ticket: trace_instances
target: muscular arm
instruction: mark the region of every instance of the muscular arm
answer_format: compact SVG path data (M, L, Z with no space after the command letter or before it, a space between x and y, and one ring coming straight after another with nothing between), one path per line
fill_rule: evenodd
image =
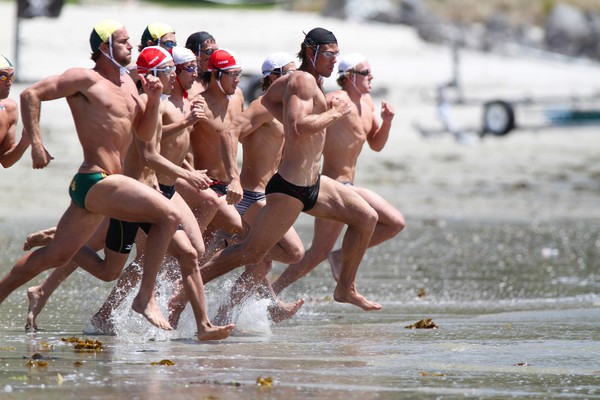
M163 124L162 133L164 139L168 138L173 135L179 133L183 129L187 128L194 125L197 122L202 119L207 119L206 115L204 111L204 107L205 103L203 97L198 95L191 101L190 112L183 118L177 121L175 121L169 124Z
M383 149L388 139L392 121L394 114L394 108L386 102L382 100L382 112L381 110L382 123L380 127L375 117L374 108L373 109L373 126L367 137L367 140L371 149L378 152ZM372 99L370 102L372 107Z
M15 164L22 156L30 144L29 138L23 130L19 143L15 143L18 117L18 108L12 100L10 102L6 101L4 105L7 115L7 122L6 133L0 143L0 163L4 168L8 168Z
M239 141L255 132L260 126L268 122L272 117L266 108L260 102L260 98L251 103L249 107L232 121L224 131L220 134L221 142L221 148L223 160L229 181L235 179L239 179L237 164L237 154Z
M189 182L196 188L204 189L211 180L206 176L205 171L196 171L187 169L175 164L160 154L159 150L158 141L160 136L157 130L162 128L160 124L154 126L155 133L149 141L136 140L136 146L145 166L161 174L168 176L174 179L180 178ZM143 100L147 100L147 96L143 95Z
M32 148L32 152L33 168L45 168L52 158L45 149L41 137L39 126L41 102L53 100L60 98L65 98L86 90L94 84L93 72L79 68L74 68L66 71L60 75L50 77L36 83L23 91L20 96L22 121L24 126L24 130L27 134Z
M337 96L333 96L331 102L331 107L328 108L326 103L325 98L313 77L307 73L303 73L296 76L292 76L287 89L289 97L289 102L286 108L284 117L287 121L288 125L291 130L290 133L301 136L308 135L313 135L321 132L335 121L349 113L351 109L350 104L346 101ZM319 113L319 108L324 111Z

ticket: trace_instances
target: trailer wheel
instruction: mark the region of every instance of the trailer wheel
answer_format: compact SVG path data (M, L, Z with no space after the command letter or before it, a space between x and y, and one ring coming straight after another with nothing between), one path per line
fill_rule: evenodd
M509 103L504 101L497 100L484 103L483 118L483 133L490 133L497 136L505 135L515 128L515 115L513 106Z

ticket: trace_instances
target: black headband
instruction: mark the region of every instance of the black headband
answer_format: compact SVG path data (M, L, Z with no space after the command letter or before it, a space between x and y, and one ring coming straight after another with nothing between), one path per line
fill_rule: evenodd
M305 36L305 41L304 39L305 44L310 46L330 44L337 44L337 40L333 33L323 28L317 27L308 32Z

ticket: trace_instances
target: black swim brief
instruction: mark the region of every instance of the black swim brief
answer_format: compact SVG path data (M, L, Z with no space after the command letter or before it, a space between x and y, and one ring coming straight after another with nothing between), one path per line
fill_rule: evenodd
M123 221L111 218L109 224L109 226L105 240L105 247L113 251L124 254L128 254L131 252L137 233L139 227L148 235L152 226L150 223L130 222ZM176 191L174 186L170 186L159 184L159 187L162 193L166 198L171 199L174 195ZM180 224L177 229L182 231L183 227Z
M227 194L227 190L229 183L225 182L215 179L211 178L212 182L210 183L210 187L218 196L219 197L225 196Z
M308 211L313 208L317 201L320 187L320 174L316 182L316 183L310 186L298 186L288 182L277 172L269 181L266 187L265 192L267 195L273 193L282 193L298 199L305 205L302 211Z
M160 191L161 191L164 196L168 199L173 199L171 198L175 195L176 191L175 185L171 185L169 186L161 184L159 184Z
M124 254L128 254L131 252L137 233L139 227L148 235L152 225L150 223L128 222L110 218L109 226L105 240L105 247L113 251Z

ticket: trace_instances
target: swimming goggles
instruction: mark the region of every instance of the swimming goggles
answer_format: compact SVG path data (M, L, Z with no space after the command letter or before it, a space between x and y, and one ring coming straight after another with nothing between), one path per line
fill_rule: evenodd
M372 73L371 72L369 69L368 69L361 71L355 70L351 71L352 73L364 76L367 76Z
M325 58L330 59L331 59L338 56L339 54L339 52L325 51L320 50L317 48L316 50L317 52L322 54Z
M0 74L0 81L5 81L9 80L13 81L15 78L15 74L13 73L9 75L7 74Z

